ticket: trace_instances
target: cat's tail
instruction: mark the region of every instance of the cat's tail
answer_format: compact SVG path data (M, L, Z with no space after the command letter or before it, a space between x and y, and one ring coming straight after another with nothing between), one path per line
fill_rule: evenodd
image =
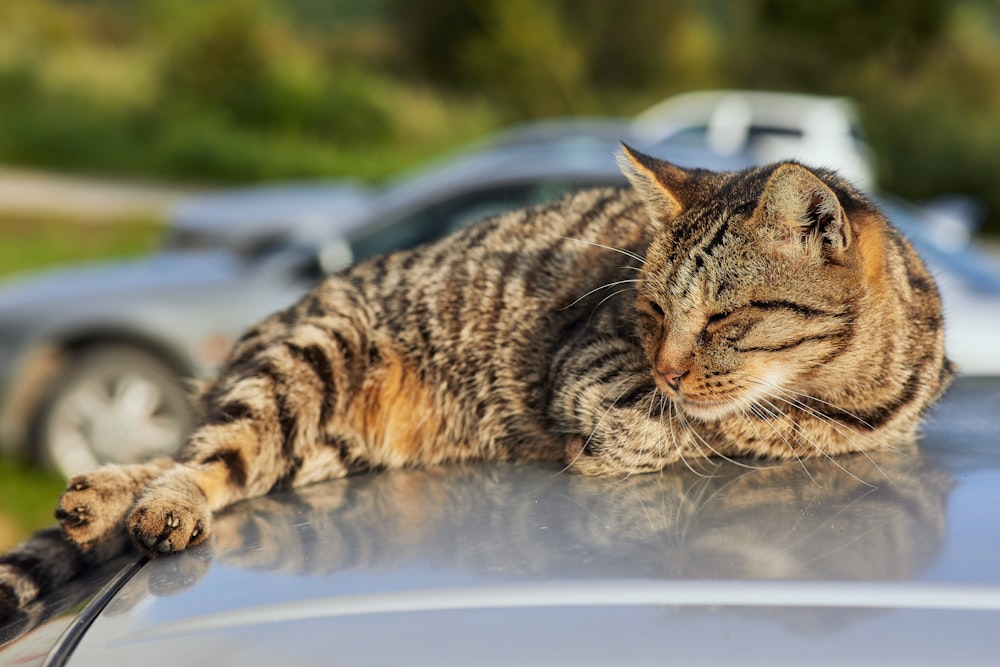
M0 556L0 624L4 624L40 598L56 590L84 572L123 553L128 545L127 539L110 540L99 548L84 550L74 542L66 537L60 527L55 526L41 530L9 552Z

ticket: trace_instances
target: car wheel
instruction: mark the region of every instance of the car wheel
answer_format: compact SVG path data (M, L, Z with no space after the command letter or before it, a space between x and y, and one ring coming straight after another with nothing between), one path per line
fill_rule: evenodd
M192 424L192 409L187 392L174 372L154 356L130 347L118 346L104 346L83 350L55 381L35 420L35 451L43 464L56 469L68 478L94 468L103 463L130 463L175 453Z

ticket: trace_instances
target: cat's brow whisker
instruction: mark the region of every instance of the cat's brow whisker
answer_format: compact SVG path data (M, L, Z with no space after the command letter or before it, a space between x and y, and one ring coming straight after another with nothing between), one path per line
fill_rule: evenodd
M558 309L560 311L569 309L587 297L601 290L624 284L634 283L638 283L639 279L626 279L608 283L592 289L576 299L568 305Z
M630 291L631 287L626 289L619 290L603 298L599 303L595 305L593 311L595 311L602 305L607 301L616 296Z
M636 260L643 264L646 263L645 259L639 255L628 250L606 245L591 241L565 236L559 237L565 240L578 242L612 251L617 252Z
M593 307L588 317L586 324L589 325L594 315L597 311L604 303L613 298L621 294L631 291L632 288L628 288L619 290L605 297Z

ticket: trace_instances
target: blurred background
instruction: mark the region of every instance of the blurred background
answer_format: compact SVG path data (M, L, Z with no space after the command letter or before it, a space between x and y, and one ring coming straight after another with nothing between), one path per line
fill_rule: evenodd
M43 306L57 284L83 283L82 273L52 274L48 283L19 284L25 273L72 262L144 257L165 247L201 249L204 266L169 269L174 274L220 271L219 247L235 248L239 267L263 257L278 270L274 227L281 212L269 214L267 235L239 231L237 241L222 239L213 223L241 223L234 211L265 208L273 203L197 202L220 189L281 182L331 183L316 205L336 208L344 219L377 209L384 220L412 222L398 202L406 187L378 190L401 173L418 174L435 159L517 125L523 131L499 143L529 143L532 137L600 135L602 156L614 137L642 140L633 121L668 97L697 90L768 90L850 98L849 134L863 144L873 187L912 202L932 202L924 221L950 214L955 239L941 241L942 252L964 253L971 232L979 248L989 248L1000 227L1000 4L994 0L829 0L817 4L788 0L625 0L434 0L21 0L0 5L0 276L15 276L0 296L0 399L0 544L0 550L51 519L52 504L72 466L49 442L73 403L97 399L59 394L56 389L111 382L113 365L148 366L146 389L107 389L102 410L143 410L151 435L169 441L185 422L164 423L153 391L170 394L170 378L209 369L230 344L228 328L180 332L193 360L138 335L126 341L123 318L54 345L56 326L2 308L29 300L49 311L69 312L65 305ZM356 242L360 221L344 233L351 246L315 242L316 230L288 232L279 245L309 245L319 267L294 264L298 281L380 249L378 239ZM111 291L64 297L139 311L132 295ZM585 125L526 131L523 122L570 117L589 119ZM970 284L996 301L992 269L986 264ZM545 183L557 190L602 179L576 172ZM143 284L135 264L131 274L87 274L87 280ZM541 198L537 188L526 194L505 182L503 195L515 204ZM224 294L218 275L191 289ZM316 194L285 189L283 207ZM177 320L177 315L149 312L149 322ZM228 280L252 282L235 267ZM956 255L967 268L984 259ZM31 365L31 378L14 373Z

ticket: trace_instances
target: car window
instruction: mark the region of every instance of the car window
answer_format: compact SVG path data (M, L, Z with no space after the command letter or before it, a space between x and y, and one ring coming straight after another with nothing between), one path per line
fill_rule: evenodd
M406 214L395 221L373 233L352 240L352 250L355 261L369 257L430 242L477 220L521 207L549 202L569 192L583 187L581 183L560 180L498 186L467 192L438 201Z

